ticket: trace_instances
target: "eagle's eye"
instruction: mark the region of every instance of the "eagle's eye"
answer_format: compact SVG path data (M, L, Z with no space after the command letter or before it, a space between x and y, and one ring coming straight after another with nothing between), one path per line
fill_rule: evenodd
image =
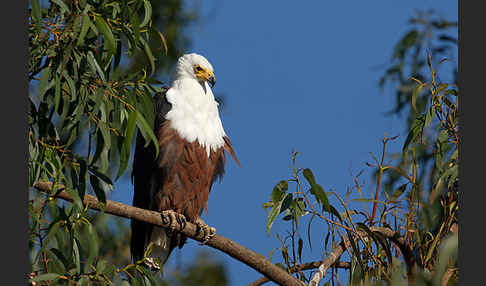
M202 71L203 70L200 66L196 66L195 69L197 71Z

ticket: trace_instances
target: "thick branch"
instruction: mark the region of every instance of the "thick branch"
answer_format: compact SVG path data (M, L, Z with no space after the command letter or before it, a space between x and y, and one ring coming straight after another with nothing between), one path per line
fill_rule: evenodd
M216 234L213 238L209 240L206 244L212 247L220 250L256 270L271 280L281 285L302 285L302 283L282 269L268 261L264 256L257 253L244 247L239 244L220 235ZM188 222L182 230L179 225L171 226L169 220L162 218L162 214L158 212L138 208L114 201L107 200L104 211L106 213L149 223L166 228L170 228L183 234L195 240L202 242L204 238L202 233L198 233L196 225ZM102 210L102 204L93 196L89 195L85 195L83 203L90 208L98 210ZM51 192L52 182L39 182L34 186L39 190L47 193ZM70 195L62 190L60 186L60 192L55 196L68 201L73 201Z
M292 273L318 268L322 263L322 261L312 261L314 262L310 262L301 264L295 266L290 269L290 273ZM248 286L258 286L262 285L267 282L269 282L269 279L265 277L262 277L249 284ZM350 269L350 263L348 262L338 262L334 264L330 267Z

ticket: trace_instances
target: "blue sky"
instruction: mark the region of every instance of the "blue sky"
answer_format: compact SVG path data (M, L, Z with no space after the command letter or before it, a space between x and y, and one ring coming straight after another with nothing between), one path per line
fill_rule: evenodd
M426 1L390 1L304 1L299 5L294 1L200 1L197 6L201 8L202 20L191 26L192 46L188 52L197 52L207 57L214 67L217 82L213 93L225 96L225 106L221 116L226 132L231 139L242 166L241 169L228 157L225 177L221 183L214 186L209 199L209 214L204 219L222 235L268 257L270 250L279 246L275 233L284 233L288 226L278 218L268 238L265 227L267 214L261 205L269 199L273 186L280 180L289 178L292 150L302 152L297 161L299 167L311 168L317 180L326 191L333 190L342 195L353 182L351 178L361 170L366 170L362 176L363 190L369 197L374 184L371 179L371 170L364 163L372 161L369 152L379 153L384 132L391 136L400 135L399 139L390 145L391 151L399 151L406 136L402 118L384 116L392 107L394 98L388 90L380 91L378 81L390 59L393 46L410 27L407 23L415 10L433 8L450 20L457 20L457 1L446 0ZM262 276L256 271L226 255L208 247L202 247L192 240L180 251L175 251L167 267L175 267L175 261L190 262L197 251L203 249L212 253L226 264L231 285L245 285ZM303 249L308 260L320 259L320 244L327 231L315 221L313 225L313 250ZM131 204L132 186L125 177L117 183L111 199Z

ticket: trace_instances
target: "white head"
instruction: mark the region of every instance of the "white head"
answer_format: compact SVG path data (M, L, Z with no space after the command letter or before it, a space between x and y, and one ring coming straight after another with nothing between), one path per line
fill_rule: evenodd
M166 97L168 101L172 106L165 118L170 120L170 126L178 132L181 137L190 142L197 140L206 150L208 157L211 149L215 151L219 148L223 147L225 143L224 139L225 133L221 121L219 117L218 104L215 100L211 89L208 84L215 85L215 79L212 66L207 59L200 55L192 53L181 56L176 65L174 79L170 88L166 93Z
M211 84L211 86L215 86L216 79L214 75L214 71L212 66L206 58L200 55L195 53L187 54L180 57L176 66L175 75L175 79L189 78L193 78L197 80L202 83L207 82Z

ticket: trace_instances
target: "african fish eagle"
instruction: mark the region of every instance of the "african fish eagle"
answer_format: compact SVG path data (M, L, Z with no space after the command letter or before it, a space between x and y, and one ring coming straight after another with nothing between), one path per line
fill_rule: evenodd
M168 210L179 218L196 224L205 232L206 241L214 235L215 229L207 226L201 219L201 214L207 207L208 197L213 183L217 178L221 179L224 172L226 150L240 166L230 141L225 132L219 115L218 104L208 83L214 87L215 79L212 66L204 56L193 53L184 55L178 59L170 88L154 96L155 108L154 133L158 139L159 155L155 159L155 148L151 145L144 147L144 140L140 133L137 136L132 175L134 187L133 206L160 212ZM173 249L177 246L181 248L187 239L184 235L140 221L131 220L131 254L134 261L142 259L147 246L152 243L151 256L144 261L150 269L157 270L164 265Z

